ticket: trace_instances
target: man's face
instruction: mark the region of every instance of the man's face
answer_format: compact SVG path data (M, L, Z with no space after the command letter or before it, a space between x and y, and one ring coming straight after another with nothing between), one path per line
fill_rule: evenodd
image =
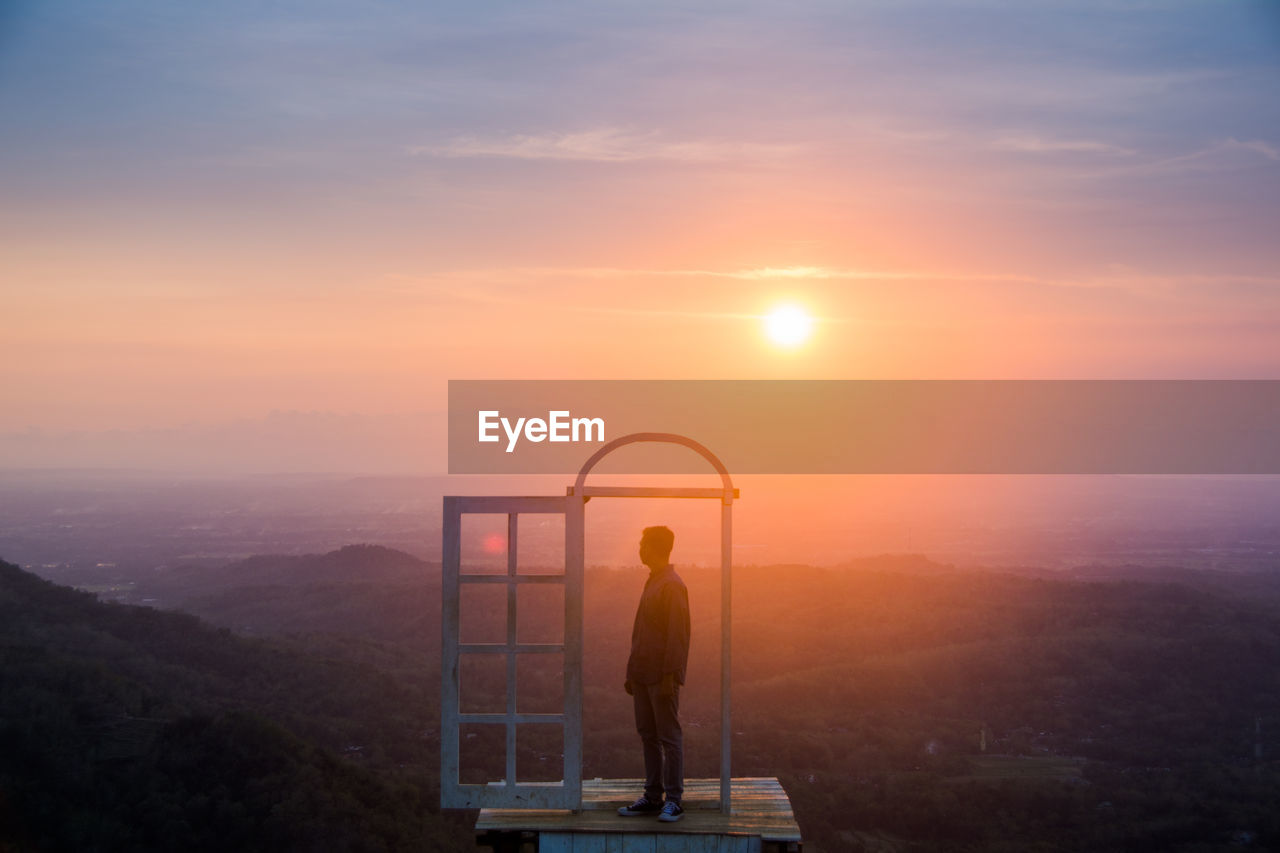
M647 566L654 567L655 561L660 561L660 557L651 538L642 536L639 547L639 555L641 562Z

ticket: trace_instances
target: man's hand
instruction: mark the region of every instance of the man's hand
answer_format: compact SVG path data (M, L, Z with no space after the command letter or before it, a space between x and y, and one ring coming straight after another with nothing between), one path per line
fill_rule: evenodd
M624 688L625 692L629 695L634 695L633 686L629 679L624 682Z
M659 688L659 695L666 697L673 695L676 691L676 678L674 673L667 673L663 675Z

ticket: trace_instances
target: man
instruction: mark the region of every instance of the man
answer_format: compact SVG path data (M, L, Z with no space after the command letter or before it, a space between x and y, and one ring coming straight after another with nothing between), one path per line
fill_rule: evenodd
M639 558L650 570L636 613L624 688L633 697L637 730L642 742L646 777L644 794L632 804L617 810L622 816L657 815L660 821L673 822L682 818L683 771L682 732L678 716L679 690L685 679L690 635L690 620L687 589L668 560L675 540L673 532L665 526L644 528L639 547Z

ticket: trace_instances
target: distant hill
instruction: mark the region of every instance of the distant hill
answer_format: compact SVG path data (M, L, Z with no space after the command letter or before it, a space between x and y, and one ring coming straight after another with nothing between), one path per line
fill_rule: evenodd
M1254 716L1280 712L1280 688L1269 675L1280 662L1280 621L1270 603L1206 591L1215 579L1190 570L1177 575L1182 584L1099 577L1080 578L957 569L916 557L873 558L833 569L788 564L734 569L734 685L740 721L769 718L783 695L797 714L789 725L840 728L853 717L894 709L991 725L993 742L1027 726L1047 748L1079 754L1153 761L1231 742L1238 755L1248 754L1248 729ZM439 676L439 570L422 564L410 579L370 564L366 576L383 580L237 586L183 603L204 618L254 636L298 635L297 642L336 656L371 663L432 692ZM634 604L646 576L641 568L588 570L585 607L587 715L599 721L587 738L628 740L628 698L614 688L622 681ZM695 720L715 721L717 696L719 572L694 568L681 570L690 592L695 628L685 709ZM494 585L464 605L464 629L481 641L499 641L505 630L505 592ZM521 601L520 631L556 639L562 623L558 586ZM337 554L285 560L298 577L317 576L307 562L333 563ZM1136 699L1134 685L1144 685L1142 714L1116 714L1114 708ZM403 565L414 558L378 549L362 552L372 563L385 556ZM602 758L594 773L612 773L612 759ZM1280 726L1267 725L1267 743L1277 742ZM1230 721L1208 711L1217 702Z
M259 555L222 567L187 566L176 568L138 582L129 599L159 608L184 611L245 636L336 635L382 646L381 650L408 649L415 655L415 667L438 678L441 600L441 567L395 549L372 545L350 545L328 553L301 555ZM556 586L531 591L520 624L543 631L561 624L563 612L558 606ZM505 592L496 586L477 591L479 608L475 629L505 624ZM591 612L629 629L632 589ZM636 568L617 573L631 580L639 578L635 591L644 583Z
M281 585L293 587L309 583L423 582L434 569L431 565L407 553L378 545L354 544L323 554L289 555L270 554L254 556L224 566L182 565L157 571L138 581L131 597L134 601L145 599L160 606L173 607L183 600L210 595L232 588Z
M303 633L341 633L370 640L419 644L428 638L438 644L440 601L440 568L401 551L374 545L351 545L329 553L299 556L259 555L221 568L183 567L138 584L132 596L154 606L182 609L246 635L257 636Z
M240 584L321 582L344 583L350 582L423 581L430 570L427 563L409 554L382 546L366 544L353 544L328 553L297 556L266 555L254 556L218 569L219 582L226 585Z
M458 824L441 820L437 813L435 750L422 738L431 725L422 696L375 671L258 640L244 639L185 614L99 602L91 596L47 582L0 561L0 850L102 850L469 849L473 841Z
M1280 610L1273 599L1202 571L1161 577L1103 567L1074 578L1051 572L965 570L909 557L875 558L832 569L785 565L734 568L734 774L779 775L791 796L809 845L821 850L970 851L1020 850L1177 851L1280 848L1280 681ZM293 671L267 669L232 688L300 738L336 753L349 743L370 751L363 767L386 769L416 748L428 754L426 777L434 775L434 741L405 738L421 732L422 710L439 707L439 570L383 548L299 558L255 558L182 604L240 633L271 638L241 643L280 656ZM646 572L632 568L592 568L586 575L584 774L617 778L641 772L629 698L621 689L632 615ZM682 694L689 776L714 776L718 768L718 570L678 567L689 587L694 629L688 684ZM464 612L464 628L482 643L505 632L505 591L498 585L478 585ZM521 590L520 636L554 633L563 620L556 586ZM560 668L520 673L520 702L555 700ZM505 667L463 673L463 695L500 696ZM112 749L126 751L151 736L145 724L130 723L111 735ZM193 675L191 695L221 695ZM275 695L310 697L302 714L293 699L272 705Z

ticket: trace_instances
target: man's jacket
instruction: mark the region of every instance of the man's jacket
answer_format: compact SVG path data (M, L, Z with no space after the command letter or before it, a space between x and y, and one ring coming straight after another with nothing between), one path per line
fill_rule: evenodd
M684 684L690 637L690 619L687 588L670 564L664 568L650 573L639 602L633 628L631 653L627 666L627 680L651 685L660 682L664 674L673 673L679 683Z

